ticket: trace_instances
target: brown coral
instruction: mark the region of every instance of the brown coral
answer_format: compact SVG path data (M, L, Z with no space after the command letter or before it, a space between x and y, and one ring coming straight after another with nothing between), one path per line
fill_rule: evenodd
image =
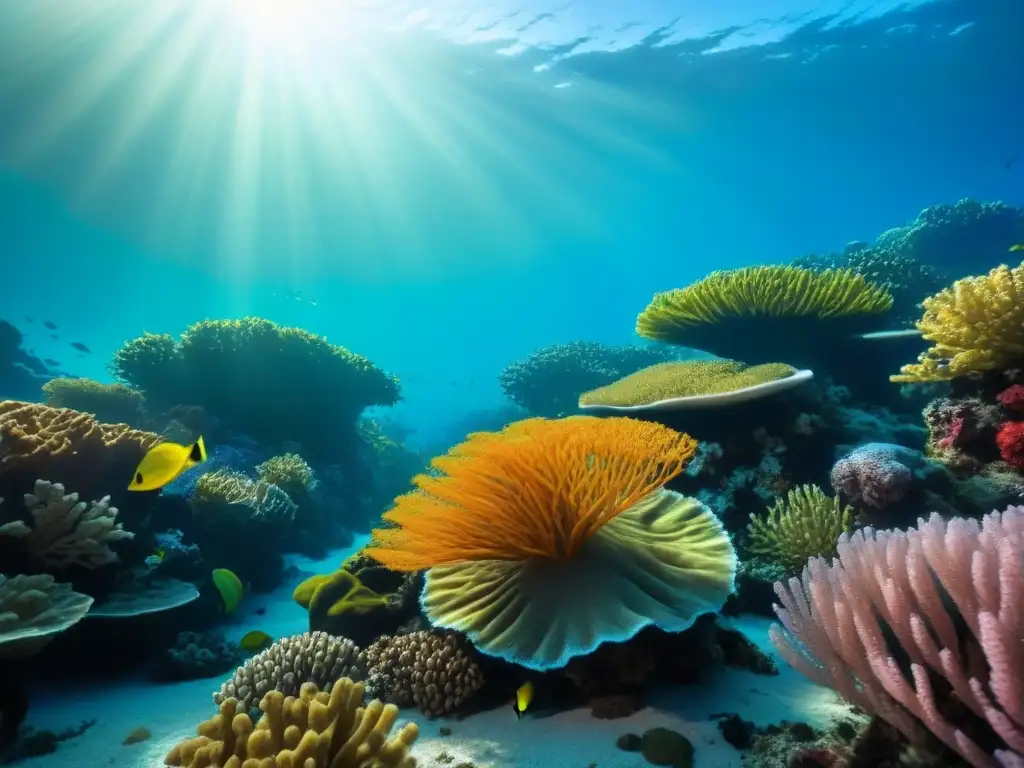
M247 711L267 693L276 690L288 696L296 695L303 684L309 682L329 693L335 681L345 676L360 677L363 667L363 656L351 640L321 632L310 632L283 638L249 660L213 695L214 703L221 704L230 698L240 701L242 711Z
M23 493L32 487L36 478L43 477L75 489L85 499L97 499L109 492L126 488L133 471L145 454L159 439L157 434L133 429L128 424L107 424L97 421L92 415L68 409L17 401L0 401L0 442L4 448L0 461L0 477L5 493Z
M368 647L365 652L368 667L367 686L370 694L403 707L414 705L430 717L448 714L456 710L483 686L483 673L471 656L472 652L455 634L441 635L427 630L399 636L383 636Z
M219 713L197 727L197 736L179 743L165 756L164 765L197 768L220 766L227 768L256 768L260 766L282 768L415 768L417 762L407 752L418 736L420 729L413 723L405 724L394 736L390 735L398 715L398 707L375 700L363 706L365 687L344 677L335 684L330 694L321 691L312 683L304 683L297 698L272 690L259 703L264 715L255 727L247 713L239 711L237 700L230 698L221 703Z

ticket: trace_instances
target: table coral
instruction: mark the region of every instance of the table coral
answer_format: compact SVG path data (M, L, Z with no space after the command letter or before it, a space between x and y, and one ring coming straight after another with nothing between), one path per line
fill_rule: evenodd
M56 582L52 576L45 574L35 575L18 575L8 579L0 574L0 658L22 658L36 654L57 635L80 621L92 606L92 597L74 592L70 585Z
M0 526L0 536L11 536L20 540L33 558L48 568L65 568L75 565L91 569L119 561L117 554L110 548L110 544L133 538L134 534L125 530L116 520L118 509L109 505L109 497L87 504L75 493L65 495L63 485L37 480L32 494L25 494L25 505L34 520L31 527L19 520Z
M605 642L627 639L651 623L672 632L687 628L701 614L718 609L732 591L736 562L729 536L713 513L699 502L664 489L664 484L681 473L697 448L694 439L660 425L623 418L572 417L558 420L530 419L512 424L499 433L476 433L431 464L437 473L416 477L417 490L399 498L383 518L391 527L376 529L366 554L394 571L428 570L420 603L433 626L463 631L480 651L535 669L555 668Z
M197 736L179 743L165 756L164 765L203 768L210 766L241 768L269 765L286 768L415 768L417 762L407 752L419 735L418 726L410 722L391 735L398 716L398 707L373 700L364 706L364 685L344 678L336 683L329 694L321 691L312 683L303 684L296 698L271 690L259 703L264 715L256 726L233 698L224 699L217 715L197 727Z

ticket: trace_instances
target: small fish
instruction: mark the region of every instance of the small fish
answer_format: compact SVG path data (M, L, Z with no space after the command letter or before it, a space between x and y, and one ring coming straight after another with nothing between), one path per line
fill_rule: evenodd
M1024 251L1024 244L1015 244L1010 246L1009 252L1017 252Z
M240 648L247 651L256 651L272 644L273 640L268 634L260 630L251 630L242 637L239 643Z
M55 340L59 340L59 336L56 334L48 334L51 339Z
M34 322L34 319L32 317L26 316L25 319L27 322L32 323Z
M261 616L266 614L266 608L264 607L259 607L254 611L256 615L260 615Z
M47 320L43 322L44 327L50 330L57 330L57 325L51 321Z
M230 614L235 611L244 594L244 588L238 576L232 571L228 569L219 568L212 571L212 579L223 600L225 612Z
M516 699L513 708L517 715L517 720L521 718L528 708L532 700L534 691L533 682L527 681L516 691Z
M71 342L70 346L75 349L86 354L92 354L91 350L84 344L79 342Z
M207 456L203 440L201 436L190 447L171 442L159 443L152 448L141 461L128 487L128 491L147 491L159 489L171 482L187 470L206 460Z
M61 365L60 361L53 358L45 358L44 361L45 364L51 367L57 367Z
M146 558L144 562L151 567L155 567L163 561L166 555L164 548L157 548L155 552Z

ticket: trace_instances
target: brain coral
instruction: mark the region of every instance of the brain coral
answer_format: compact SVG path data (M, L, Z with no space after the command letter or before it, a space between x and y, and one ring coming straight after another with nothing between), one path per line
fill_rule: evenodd
M781 363L765 364L749 367L740 362L725 360L690 360L661 363L641 370L611 384L582 394L579 399L580 409L596 408L636 409L655 406L687 408L723 407L773 394L808 380L812 374Z
M477 433L432 463L436 474L416 477L417 490L399 498L383 517L392 527L374 530L374 542L365 553L394 571L428 570L420 603L433 625L464 632L480 651L534 669L556 668L608 641L625 640L651 623L669 631L685 630L701 613L717 610L732 591L736 562L730 539L717 518L699 502L663 489L665 483L682 472L697 447L694 439L660 425L621 418L572 417L558 420L530 419L514 423L498 433Z
M857 448L836 462L831 471L831 484L836 493L841 493L853 504L864 504L879 509L902 500L914 483L916 471L924 465L925 459L918 451L899 445L884 443L870 443Z

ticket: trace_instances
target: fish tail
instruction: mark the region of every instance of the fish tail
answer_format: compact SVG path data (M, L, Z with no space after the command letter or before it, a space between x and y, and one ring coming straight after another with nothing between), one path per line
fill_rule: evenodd
M189 456L189 462L191 466L202 462L207 459L207 455L204 442L201 434L196 440L191 449Z

